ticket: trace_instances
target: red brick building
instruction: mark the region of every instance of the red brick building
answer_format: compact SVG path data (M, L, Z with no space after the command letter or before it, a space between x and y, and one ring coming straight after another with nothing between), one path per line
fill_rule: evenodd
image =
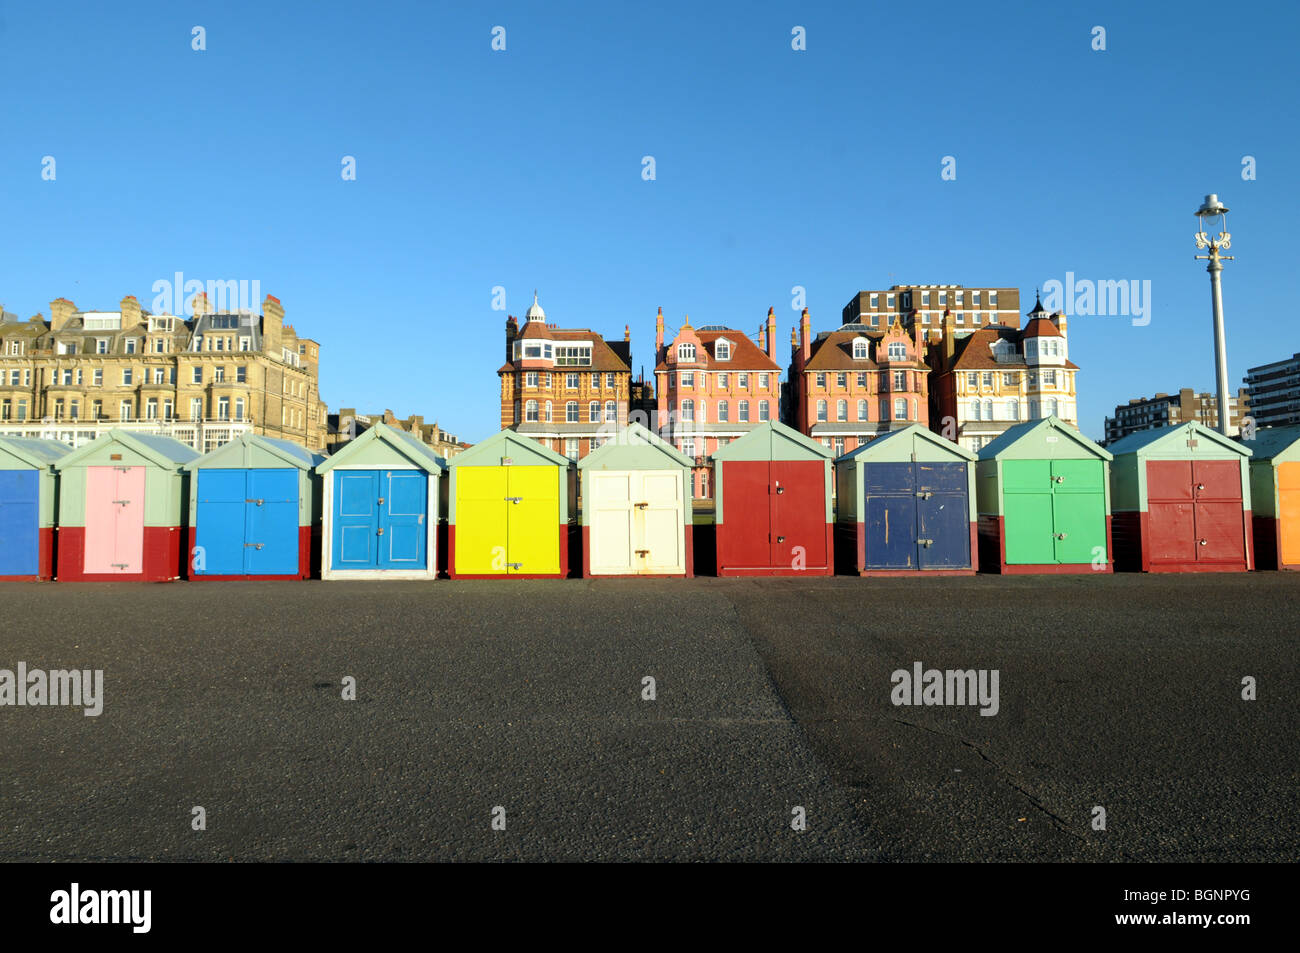
M626 325L623 342L608 342L590 329L560 329L548 323L535 295L521 328L513 315L506 320L506 363L499 368L502 429L513 429L576 461L608 439L615 428L627 426L631 380L630 333Z
M790 398L786 423L820 442L839 457L879 435L915 423L929 427L928 367L924 361L924 332L921 324L916 322L910 335L898 317L882 329L856 320L812 338L809 311L804 308L798 329L791 333Z
M760 331L758 345L741 331L719 325L692 328L688 315L674 338L666 344L662 308L656 318L656 364L657 420L653 429L688 456L695 456L694 493L697 498L713 497L706 457L756 426L780 417L780 368L774 358L775 315L771 309Z

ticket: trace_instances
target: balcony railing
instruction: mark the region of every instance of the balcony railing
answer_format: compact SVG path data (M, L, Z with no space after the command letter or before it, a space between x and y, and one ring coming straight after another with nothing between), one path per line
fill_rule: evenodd
M253 423L248 420L239 421L226 419L194 420L136 419L126 421L105 419L92 420L47 418L26 421L8 420L0 421L0 435L30 437L53 440L76 448L92 441L113 428L130 432L166 436L184 443L200 453L207 453L237 438L243 433L253 431Z

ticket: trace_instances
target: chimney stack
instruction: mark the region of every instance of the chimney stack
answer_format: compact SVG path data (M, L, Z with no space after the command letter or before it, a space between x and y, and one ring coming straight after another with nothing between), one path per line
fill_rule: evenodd
M810 357L811 345L811 329L809 311L806 307L802 309L800 321L800 357L801 355L800 367L805 366Z
M625 327L624 342L630 342L630 325L625 323Z
M506 351L505 358L506 364L514 361L513 344L518 335L518 323L516 318L512 315L508 315L505 325L505 345Z
M121 331L129 330L139 326L142 322L142 312L138 301L134 295L128 295L123 298L119 304L121 315Z
M769 310L766 323L766 341L767 343L766 352L769 358L775 361L776 347L775 343L776 325L775 313L773 307L769 307Z
M74 303L62 297L50 302L51 316L51 331L57 331L65 327L77 309Z
M656 363L660 362L664 359L662 353L664 345L664 321L662 311L662 307L659 307L656 319Z
M1054 314L1050 318L1064 337L1067 333L1067 321L1066 316L1063 311L1058 311Z
M279 299L267 293L262 306L263 313L262 321L263 351L277 361L282 358L282 338L284 310ZM203 303L207 306L206 295L203 295Z

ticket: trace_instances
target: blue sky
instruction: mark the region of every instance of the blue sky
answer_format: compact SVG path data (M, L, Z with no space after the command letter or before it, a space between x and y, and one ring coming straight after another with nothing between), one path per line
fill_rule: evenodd
M1225 267L1224 290L1232 387L1249 367L1300 351L1285 282L1295 270L1299 184L1294 4L984 3L491 4L170 2L4 4L0 9L0 302L24 319L64 295L84 309L114 309L126 293L148 306L154 282L182 271L187 278L256 280L285 304L288 323L322 343L322 394L329 405L422 414L471 441L496 431L505 313L492 310L492 288L505 287L509 312L521 316L537 287L550 320L617 336L631 324L635 370L653 365L654 316L731 325L753 334L772 305L782 343L797 320L790 289L804 286L815 330L831 330L854 292L901 282L1017 286L1032 305L1034 287L1064 277L1151 281L1151 324L1136 328L1127 317L1075 317L1070 324L1071 356L1079 366L1081 429L1095 438L1117 401L1183 386L1214 387L1208 277L1194 255L1192 211L1211 190L1229 205L1236 260ZM192 26L206 28L206 51L191 50ZM356 157L356 181L341 179L342 156ZM957 179L940 179L943 156L956 157ZM791 50L793 26L806 28L807 50ZM655 156L656 180L642 180L642 156ZM490 49L496 25L506 27L506 51ZM1245 155L1256 157L1257 179L1241 179ZM1106 28L1106 51L1091 49L1096 25ZM56 180L40 177L45 155L56 159Z

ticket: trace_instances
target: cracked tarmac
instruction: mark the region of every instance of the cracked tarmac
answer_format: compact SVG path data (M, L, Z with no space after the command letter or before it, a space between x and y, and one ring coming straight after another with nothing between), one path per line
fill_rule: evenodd
M0 778L0 858L8 860L563 860L602 859L1075 861L1294 860L1300 839L1297 625L1300 576L1262 574L976 578L236 583L145 585L0 584L0 666L104 668L106 703L98 719L72 709L0 707L7 766ZM999 670L999 714L983 718L976 707L893 706L890 673L919 661L926 667ZM1241 699L1242 677L1256 678L1258 700ZM206 809L207 830L190 830L194 805ZM356 677L357 701L342 700L340 681ZM491 830L491 809L506 808L506 831ZM790 829L793 808L806 809L807 830ZM1106 809L1106 831L1091 828L1095 807ZM655 678L656 700L642 700L644 677Z

